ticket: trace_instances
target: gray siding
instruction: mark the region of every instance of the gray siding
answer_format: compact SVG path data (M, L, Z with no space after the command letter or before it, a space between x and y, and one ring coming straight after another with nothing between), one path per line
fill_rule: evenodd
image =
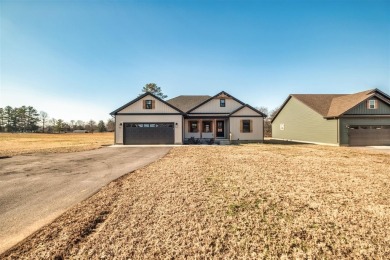
M370 98L370 100L375 99L379 104L377 109L368 109L367 106L367 101L362 102L357 106L353 108L346 113L344 114L349 115L356 114L354 115L361 114L372 114L370 115L377 114L390 114L390 106L379 99L377 98Z
M272 138L285 139L299 141L314 142L321 143L338 144L338 120L326 120L322 116L293 97L292 96L283 109L272 123ZM280 125L284 123L284 130L281 130Z
M390 125L390 118L341 118L340 121L340 144L343 145L348 145L349 141L348 136L348 130L347 126L352 125Z

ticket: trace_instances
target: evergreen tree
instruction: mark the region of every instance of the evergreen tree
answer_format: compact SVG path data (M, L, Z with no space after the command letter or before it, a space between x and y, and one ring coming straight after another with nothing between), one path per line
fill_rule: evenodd
M99 132L106 132L107 130L105 124L103 120L100 120L97 127Z
M146 93L147 92L151 93L163 99L167 98L167 95L164 95L162 92L161 88L156 85L158 84L152 83L148 83L143 87L142 92Z

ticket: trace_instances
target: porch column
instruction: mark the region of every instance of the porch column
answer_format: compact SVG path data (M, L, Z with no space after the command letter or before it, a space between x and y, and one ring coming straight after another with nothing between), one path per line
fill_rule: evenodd
M199 118L198 121L198 125L199 129L197 130L199 130L200 140L202 137L202 125L201 124L202 122Z

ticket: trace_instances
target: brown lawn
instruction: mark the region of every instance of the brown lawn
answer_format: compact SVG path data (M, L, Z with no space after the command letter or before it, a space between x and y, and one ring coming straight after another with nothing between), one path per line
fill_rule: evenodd
M15 248L0 257L35 259L40 258L74 258L78 259L117 258L145 259L166 258L219 258L223 259L240 258L322 258L329 259L352 258L386 259L390 254L390 154L346 148L308 145L265 145L224 146L186 146L173 148L167 156L148 166L111 183L96 194L68 211L51 224L42 229Z
M51 134L29 133L0 133L0 157L12 156L16 155L34 153L47 153L70 152L82 151L94 149L101 147L103 145L110 145L114 143L114 133L81 133L75 134L71 133L63 134Z

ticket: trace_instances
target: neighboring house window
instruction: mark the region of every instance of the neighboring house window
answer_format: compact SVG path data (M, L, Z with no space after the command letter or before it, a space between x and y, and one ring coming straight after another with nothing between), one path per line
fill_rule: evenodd
M225 107L226 105L226 104L225 101L226 103L225 99L220 99L220 107Z
M196 121L189 121L189 132L198 132L198 122Z
M210 121L203 121L203 132L207 133L212 132L212 122Z
M153 104L152 100L144 100L144 109L152 109L153 108Z
M241 120L241 132L244 133L248 133L252 132L252 120Z
M377 101L375 100L368 100L368 109L377 109Z

